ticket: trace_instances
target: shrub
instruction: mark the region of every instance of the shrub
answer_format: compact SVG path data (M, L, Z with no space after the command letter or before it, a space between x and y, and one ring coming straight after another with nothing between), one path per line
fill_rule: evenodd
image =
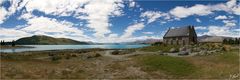
M95 57L100 57L101 56L98 52L97 54L96 52Z
M57 61L61 59L61 57L59 56L52 56L51 59L53 61Z
M77 55L76 54L72 54L71 57L77 57Z
M117 50L114 51L110 54L117 55L121 52Z
M227 45L224 45L223 47L223 51L230 51L231 47L232 46Z

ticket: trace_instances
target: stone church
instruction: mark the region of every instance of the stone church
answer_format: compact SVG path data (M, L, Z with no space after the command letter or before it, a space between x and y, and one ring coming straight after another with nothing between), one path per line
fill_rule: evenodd
M178 28L170 29L170 27L166 33L163 38L163 42L164 44L177 45L183 45L196 44L197 42L197 35L195 31L194 26L187 26Z

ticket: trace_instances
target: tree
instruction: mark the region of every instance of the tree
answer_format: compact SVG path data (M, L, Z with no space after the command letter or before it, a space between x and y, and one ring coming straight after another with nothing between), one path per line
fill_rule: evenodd
M236 42L235 40L236 44L240 44L240 38L236 38L236 40L235 38Z
M234 44L235 41L233 39L229 39L229 44Z
M5 45L4 39L2 42L2 45Z
M239 39L237 38L235 38L234 44L239 44Z
M223 42L223 44L228 44L228 40L226 39L224 39Z
M12 47L16 46L15 45L15 41L13 39L12 43Z

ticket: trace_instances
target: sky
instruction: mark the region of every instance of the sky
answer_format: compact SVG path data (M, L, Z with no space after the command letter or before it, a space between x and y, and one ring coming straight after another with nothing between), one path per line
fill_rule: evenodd
M162 39L163 36L169 28L175 28L184 27L190 25L194 25L198 36L206 35L219 36L240 37L239 33L240 31L239 21L240 9L240 5L238 0L0 0L0 39L2 40L9 41L16 40L23 37L28 37L34 35L45 35L58 38L68 38L80 41L89 41L103 43L126 42L138 40L149 39Z

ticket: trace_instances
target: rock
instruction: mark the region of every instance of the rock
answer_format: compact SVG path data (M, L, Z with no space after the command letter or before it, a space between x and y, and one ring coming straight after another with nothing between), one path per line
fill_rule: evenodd
M93 53L89 53L87 54L87 58L92 58L101 57L101 54L94 52Z
M101 56L98 52L97 54L96 52L95 57L100 57Z
M194 47L192 51L194 52L198 52L202 50L201 49L196 47L195 49Z
M230 48L232 48L228 45L224 45L222 49L224 51L230 51Z
M192 51L192 49L186 49L186 52L191 53Z
M186 51L186 47L182 47L178 49L180 50L178 51Z
M172 48L168 51L171 53L177 52L178 51L174 48Z
M129 50L120 50L122 51L118 50L116 50L114 51L110 54L115 55L120 55L129 54L135 51Z
M189 55L189 52L185 51L182 51L177 54L179 55Z
M204 54L205 56L207 51L206 50L202 50L197 54L203 56Z
M110 54L117 55L121 52L117 50L114 51Z

